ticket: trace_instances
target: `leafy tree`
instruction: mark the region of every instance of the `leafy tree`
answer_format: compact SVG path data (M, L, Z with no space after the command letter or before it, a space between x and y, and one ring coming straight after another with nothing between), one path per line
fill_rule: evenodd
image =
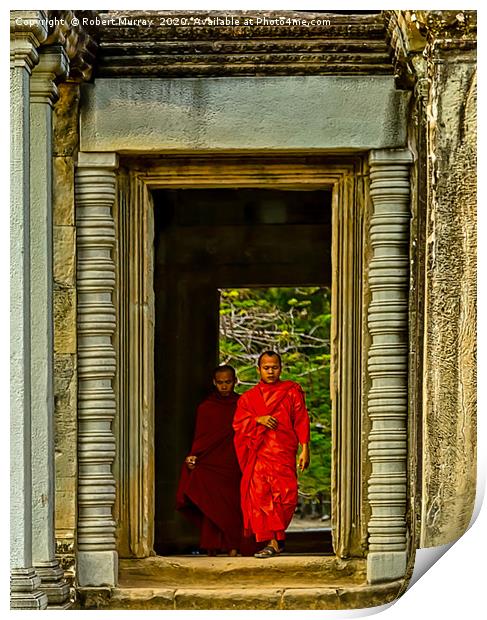
M300 475L300 492L308 502L327 501L330 497L331 461L331 409L329 383L330 371L330 306L331 294L329 289L318 287L222 289L220 309L220 362L231 364L236 368L239 379L237 391L241 393L256 383L258 378L256 367L258 358L263 349L275 350L281 354L283 363L282 378L295 380L301 384L305 392L307 405L311 421L311 461L309 469Z

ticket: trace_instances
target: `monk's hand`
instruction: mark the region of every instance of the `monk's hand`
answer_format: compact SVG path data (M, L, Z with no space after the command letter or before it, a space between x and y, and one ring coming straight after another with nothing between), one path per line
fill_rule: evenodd
M194 469L196 465L197 457L195 456L189 455L191 456L186 457L185 462L188 468L192 470L193 469Z
M275 430L277 427L277 423L278 425L277 419L272 416L268 415L266 416L261 416L256 418L256 422L259 424L263 425L270 429Z
M300 457L299 455L298 466L300 471L302 472L307 469L310 463L310 458L309 447L306 443L302 447Z

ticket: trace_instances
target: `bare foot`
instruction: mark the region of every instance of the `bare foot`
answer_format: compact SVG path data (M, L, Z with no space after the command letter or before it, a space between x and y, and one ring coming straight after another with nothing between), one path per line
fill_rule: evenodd
M278 542L276 539L272 539L269 543L269 546L272 546L278 554L279 552L280 554L280 547Z
M228 556L233 557L237 557L238 554L237 549L232 549L228 552Z

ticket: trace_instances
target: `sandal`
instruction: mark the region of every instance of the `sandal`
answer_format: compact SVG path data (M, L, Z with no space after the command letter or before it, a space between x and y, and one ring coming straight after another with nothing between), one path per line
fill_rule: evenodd
M270 545L265 547L260 551L254 554L254 557L259 558L263 558L272 557L278 555L279 552L272 546L271 547Z

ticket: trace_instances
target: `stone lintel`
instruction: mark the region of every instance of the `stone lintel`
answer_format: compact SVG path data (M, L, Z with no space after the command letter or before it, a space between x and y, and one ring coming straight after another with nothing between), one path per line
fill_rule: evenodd
M396 552L372 552L367 555L367 582L371 584L383 582L388 582L404 578L406 572L407 562L407 551L398 551Z
M393 76L268 76L262 77L194 78L179 79L151 78L98 79L92 84L82 84L83 100L80 115L80 149L87 152L150 153L240 151L287 151L302 152L346 150L350 152L386 148L404 148L406 141L406 119L410 92L396 89Z

